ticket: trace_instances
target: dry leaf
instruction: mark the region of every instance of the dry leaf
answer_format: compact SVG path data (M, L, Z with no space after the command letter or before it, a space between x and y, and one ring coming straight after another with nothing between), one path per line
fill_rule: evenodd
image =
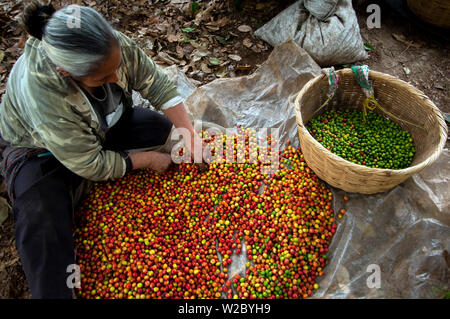
M392 36L397 40L404 43L406 40L406 38L402 35L394 33L392 33Z
M220 27L214 24L205 24L205 26L208 30L212 31L216 31L220 30Z
M195 18L194 22L196 25L200 25L200 22L204 20L206 20L211 17L211 12L215 7L217 3L215 2L204 10L198 13Z
M242 58L238 55L235 55L231 54L227 56L230 58L230 59L238 62L241 61Z
M225 66L221 67L220 67L216 73L215 73L217 77L222 78L226 77L228 74L227 67Z
M223 27L229 22L230 18L228 17L222 17L224 18L220 18L217 22L217 24L219 27Z
M246 25L242 25L238 27L238 30L241 32L251 32L252 30L252 28L250 26Z
M141 36L145 36L148 32L148 28L142 28L138 30L138 34L143 35Z
M184 57L185 53L183 47L182 47L179 45L177 45L176 50L177 56L180 60L181 59Z
M209 55L211 53L210 51L200 50L197 49L192 52L191 57L192 61L195 62L199 61L202 58Z
M409 47L410 46L416 48L421 48L421 44L413 42L414 41L407 40L405 36L400 34L392 33L392 35L397 41L401 42Z
M201 70L205 73L209 74L212 73L212 70L208 67L206 63L201 63Z
M250 48L253 44L253 43L249 38L245 38L243 41L243 45L248 48Z
M5 55L5 52L1 50L0 51L0 62L2 62Z
M155 25L156 28L163 33L166 33L170 26L169 23L160 23Z
M167 37L167 39L170 43L179 41L179 39L178 35L173 34L169 34Z
M167 64L171 65L175 64L179 64L180 62L180 61L172 57L166 53L162 51L160 51L157 56L159 59Z
M194 48L190 43L187 43L187 44L183 46L183 50L184 54L186 57L191 56L189 55L193 52Z
M257 43L257 45L260 49L265 50L267 49L265 45L262 43Z
M259 53L263 51L259 48L260 47L255 46L252 46L251 49L253 51L256 53Z
M252 66L251 68L251 65L239 65L235 67L235 70L243 71L247 71L251 70Z

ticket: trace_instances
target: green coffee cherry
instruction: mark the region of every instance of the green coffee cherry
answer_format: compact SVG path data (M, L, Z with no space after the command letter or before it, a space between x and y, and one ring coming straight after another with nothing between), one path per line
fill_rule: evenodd
M312 136L326 148L335 154L351 162L362 165L374 168L403 169L410 166L415 154L415 150L413 140L409 132L405 130L398 124L373 111L368 112L364 120L363 111L357 111L344 109L342 110L328 110L310 121L307 125L308 130Z

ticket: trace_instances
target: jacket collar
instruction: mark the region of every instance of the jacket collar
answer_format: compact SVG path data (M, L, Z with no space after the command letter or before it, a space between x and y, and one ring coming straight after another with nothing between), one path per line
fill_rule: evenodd
M91 126L96 130L100 130L100 126L98 117L91 104L89 100L80 87L72 78L68 77L67 79L73 88L70 93L68 93L64 100L70 105L77 111L82 114L90 114L91 118ZM119 71L119 80L116 84L121 87L125 91L127 91L127 84L126 77L121 68Z

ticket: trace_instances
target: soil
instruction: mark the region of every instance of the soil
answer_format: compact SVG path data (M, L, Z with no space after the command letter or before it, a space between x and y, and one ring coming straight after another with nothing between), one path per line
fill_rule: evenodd
M371 69L393 75L408 82L422 91L444 112L450 113L450 80L450 44L436 38L399 15L381 2L381 28L368 29L366 23L369 14L366 13L367 1L358 1L354 5L358 18L363 40L374 48L369 53L369 59L359 63L368 65ZM233 4L221 9L220 16L229 18L228 23L215 32L210 32L211 36L229 37L220 51L240 56L241 60L228 63L226 77L231 77L252 74L267 58L273 48L256 38L250 33L243 33L235 30L242 25L248 25L254 31L295 1L249 1L241 1L240 11ZM8 219L0 226L0 298L18 298L25 299L31 297L15 246L13 217L10 212ZM114 27L129 34L138 31L135 27L143 17L142 13L127 16L122 12L115 15L116 19L112 23ZM204 85L220 76L214 73L204 74L193 67L187 69L186 75ZM147 11L150 16L154 9L166 7L161 14L173 14L174 11L167 10L167 6L171 6L170 1L148 1L153 4ZM0 85L4 86L9 71L13 63L0 65ZM162 41L162 51L172 52L176 50L176 44ZM17 1L0 1L0 18L3 22L8 20L8 13L1 10L5 3ZM96 1L75 1L96 8ZM242 44L247 37L254 44L251 48ZM184 16L180 22L189 27L189 21ZM8 39L2 30L2 43L8 43ZM396 39L392 34L403 36L403 42ZM17 16L17 5L11 6L14 10L13 16ZM146 1L127 1L127 6L131 3L141 3ZM158 52L147 52L152 56L156 56ZM11 36L17 37L19 33L14 31ZM188 43L182 49L190 50ZM15 57L22 53L19 49Z
M369 14L365 13L366 5L356 6L361 35L365 43L369 43L375 49L369 53L369 59L362 62L374 70L395 76L409 83L420 90L433 101L440 110L450 114L450 45L441 38L430 33L418 27L414 22L406 20L382 2L379 2L381 10L381 28L368 29L366 21ZM403 36L405 40L411 42L409 46L401 41L396 40L393 35Z

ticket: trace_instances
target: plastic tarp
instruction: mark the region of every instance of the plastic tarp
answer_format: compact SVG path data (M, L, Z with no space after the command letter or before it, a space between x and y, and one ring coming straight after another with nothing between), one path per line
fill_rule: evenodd
M334 195L334 210L346 208L347 212L341 220L337 219L338 227L327 254L328 264L324 269L324 276L316 278L320 288L313 294L313 298L440 298L449 291L450 273L450 182L450 151L446 149L435 163L391 190L381 194L369 195L349 193L330 187ZM179 71L174 66L168 71L178 84L182 96L186 97L185 103L195 120L197 128L213 126L229 129L238 125L248 128L279 128L282 148L288 140L298 147L297 128L293 101L305 83L321 73L321 69L306 52L291 40L274 48L268 60L252 75L235 78L219 79L197 88ZM233 261L229 268L230 278L236 274L245 275L246 250L244 246L241 255L232 257ZM350 200L345 202L343 196L348 195Z

